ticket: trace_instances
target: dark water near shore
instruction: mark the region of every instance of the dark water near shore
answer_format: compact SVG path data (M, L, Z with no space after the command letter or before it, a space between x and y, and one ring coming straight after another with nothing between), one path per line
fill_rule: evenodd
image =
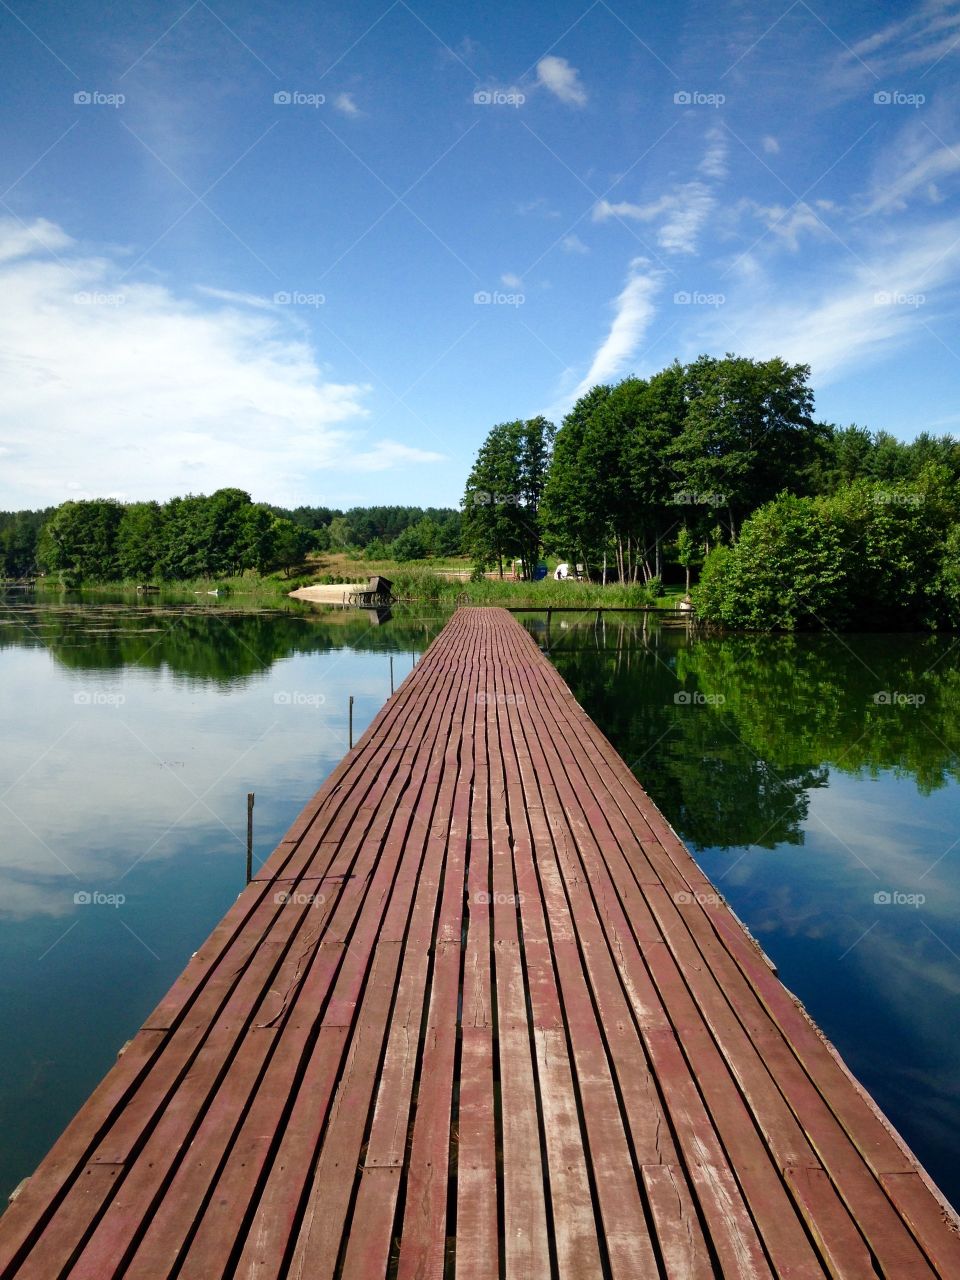
M365 614L303 608L244 614L221 602L192 607L99 600L94 604L0 606L0 1021L0 1195L29 1173L243 886L246 791L256 791L256 849L263 858L347 749L347 696L355 696L355 734L364 729L389 694L391 655L398 684L446 618L398 611L385 623ZM960 1118L960 787L960 646L936 637L755 638L697 639L638 615L553 619L548 638L542 615L524 616L531 630L746 923L954 1202L960 1201L953 1156Z

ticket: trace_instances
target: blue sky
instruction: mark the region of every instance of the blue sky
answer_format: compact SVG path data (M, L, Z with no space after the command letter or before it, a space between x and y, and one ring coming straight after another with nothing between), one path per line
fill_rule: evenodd
M819 416L910 436L923 429L960 431L960 338L957 334L960 3L776 3L463 5L404 0L325 4L14 3L0 3L0 363L0 507L34 506L107 493L130 500L239 484L259 499L288 503L457 503L476 447L494 422L545 412L556 421L586 387L710 351L810 362Z

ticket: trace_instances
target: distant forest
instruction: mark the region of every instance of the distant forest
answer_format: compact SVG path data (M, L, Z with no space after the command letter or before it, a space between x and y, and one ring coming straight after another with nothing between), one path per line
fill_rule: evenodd
M122 503L111 499L77 500L42 510L0 513L0 576L7 579L29 578L38 573L58 574L67 583L179 581L237 575L251 569L261 572L298 567L310 552L353 550L372 560L386 558L402 561L461 554L461 513L454 509L391 505L348 509L305 506L290 509L254 502L246 492L231 487L208 495L177 497L165 502Z

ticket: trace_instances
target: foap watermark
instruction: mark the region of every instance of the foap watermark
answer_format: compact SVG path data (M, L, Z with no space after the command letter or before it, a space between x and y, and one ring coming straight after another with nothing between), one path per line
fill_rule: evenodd
M108 893L98 890L78 890L73 895L73 901L75 905L103 905L118 908L126 903L126 896L121 893Z
M715 92L705 92L697 90L681 90L674 93L673 98L673 104L687 106L706 106L718 108L725 103L726 97L723 93Z
M73 94L73 101L75 105L107 106L116 109L122 106L126 101L126 96L122 93L105 93L98 90L92 91L78 91Z
M472 895L470 900L474 905L521 906L524 901L524 894L520 892L508 894L501 892L492 892L479 891Z
M121 293L112 293L97 291L78 291L73 298L74 303L79 305L100 306L122 306L126 300L125 295Z
M710 306L716 308L725 304L727 298L721 293L712 293L697 291L677 291L673 296L673 302L677 305L689 305Z
M699 691L679 690L673 696L674 704L680 706L719 706L724 704L726 699L724 694L704 694Z
M882 890L874 893L873 898L874 905L903 905L918 908L926 903L926 896L921 893L906 893L899 891Z
M505 91L501 90L479 90L473 93L473 101L475 105L521 107L526 101L526 95L520 91L514 90Z
M296 291L278 291L273 296L274 305L306 306L318 308L326 304L326 295L319 292L308 292Z
M926 96L922 93L908 93L898 90L881 90L873 93L873 101L875 105L909 106L917 109L926 103Z
M525 294L517 292L489 291L482 290L474 293L473 298L474 305L494 305L518 307L525 303Z
M78 706L103 706L115 708L125 705L126 697L122 692L106 690L77 690L73 696L73 703Z
M316 109L324 105L326 101L324 93L306 92L295 90L276 91L273 96L274 105L291 106L308 106Z
M872 695L872 702L877 706L918 707L924 705L927 697L921 693L909 693L897 691L878 691Z
M716 492L701 492L684 490L673 493L668 500L671 504L700 506L721 507L727 503L727 495Z
M473 505L477 506L488 505L512 505L521 506L523 500L521 495L513 494L503 494L482 490L476 490L471 493L469 501Z
M525 697L523 693L488 692L480 691L475 695L477 705L491 705L522 706L525 702Z
M273 902L277 905L286 905L319 907L325 905L327 900L325 895L321 893L310 893L299 890L281 891L275 893Z
M299 691L278 691L273 698L274 704L278 706L304 707L319 708L323 706L326 700L324 694Z
M677 891L672 895L674 903L678 905L688 905L694 903L698 903L702 905L721 905L724 901L723 896L715 892L696 891L691 890L687 891Z
M883 490L875 492L872 499L877 505L890 506L919 507L924 501L923 495L915 493L907 493L895 490Z
M902 306L918 308L926 303L926 295L922 293L903 292L894 290L879 290L874 295L874 306Z

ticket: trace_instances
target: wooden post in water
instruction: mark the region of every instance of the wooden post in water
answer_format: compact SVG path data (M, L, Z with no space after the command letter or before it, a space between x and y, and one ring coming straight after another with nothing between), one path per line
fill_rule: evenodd
M349 746L352 750L353 742L353 715L354 695L349 695Z
M394 693L394 673L393 656L391 653L389 657L390 673L390 691L392 697Z
M250 884L252 877L253 839L253 813L255 798L254 793L247 793L247 835L246 858L246 884Z

